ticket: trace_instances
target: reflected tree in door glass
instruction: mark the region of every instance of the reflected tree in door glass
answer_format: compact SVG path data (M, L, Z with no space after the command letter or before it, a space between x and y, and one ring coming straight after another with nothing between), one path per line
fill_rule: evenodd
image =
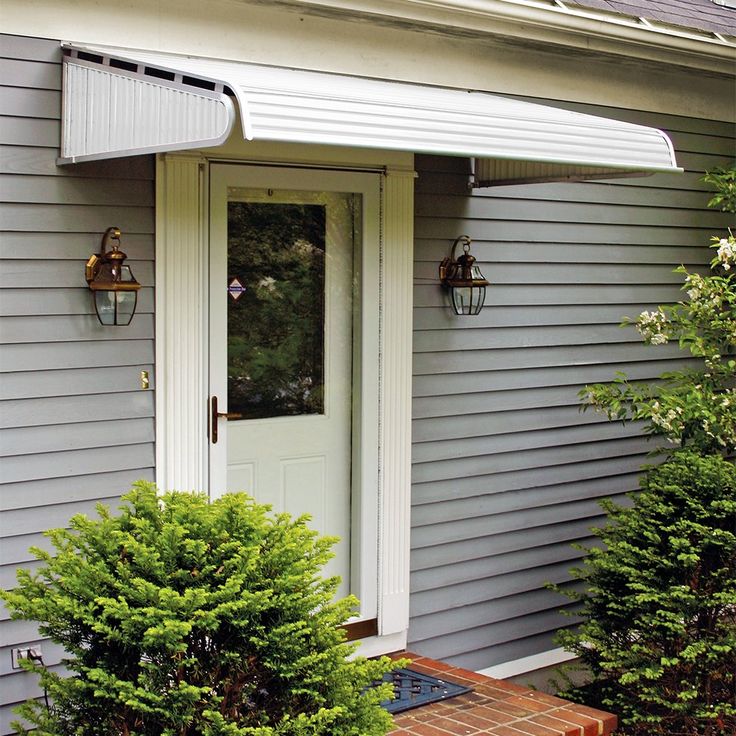
M324 413L324 344L325 232L326 214L324 205L232 201L228 203L228 283L235 277L247 288L237 301L228 296L228 411L242 413L244 419Z

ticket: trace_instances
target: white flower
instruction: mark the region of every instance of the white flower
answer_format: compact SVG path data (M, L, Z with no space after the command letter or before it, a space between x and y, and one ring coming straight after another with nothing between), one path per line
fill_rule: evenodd
M258 282L258 286L265 289L270 292L274 292L275 288L276 281L272 276L268 276L263 278Z
M736 239L733 235L729 235L729 237L721 239L717 241L717 254L716 258L718 261L726 271L730 270L732 265L736 265Z
M660 309L652 312L644 311L640 314L637 323L637 328L644 340L653 345L658 345L668 343L668 337L666 333L668 322L666 314Z

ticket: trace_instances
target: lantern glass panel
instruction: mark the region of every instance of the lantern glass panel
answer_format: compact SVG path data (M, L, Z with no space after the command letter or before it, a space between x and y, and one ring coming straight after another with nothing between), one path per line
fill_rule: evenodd
M472 288L470 287L452 287L450 288L453 306L455 313L459 315L463 315L468 314Z
M123 326L128 325L131 321L136 308L137 298L137 291L119 291L114 294L117 300L117 311L115 324Z
M98 290L94 292L95 307L100 322L104 325L115 325L115 309L116 305L115 298L115 292L109 291Z
M470 314L475 315L479 314L484 305L486 293L486 286L477 286L473 288L473 294Z
M481 310L484 304L485 298L485 286L466 286L464 287L452 287L451 291L453 307L456 314L461 315L477 315Z
M124 264L120 266L120 275L118 280L121 282L131 282L135 281L131 270L128 265Z
M485 278L477 264L474 264L471 268L471 276L473 280L485 280Z

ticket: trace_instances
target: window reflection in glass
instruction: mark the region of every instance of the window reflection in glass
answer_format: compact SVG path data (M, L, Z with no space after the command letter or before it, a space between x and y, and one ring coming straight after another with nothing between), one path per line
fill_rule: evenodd
M326 226L326 210L325 205L255 201L229 201L228 206L228 284L235 278L246 288L237 300L228 295L228 411L241 413L245 419L324 413L325 242Z

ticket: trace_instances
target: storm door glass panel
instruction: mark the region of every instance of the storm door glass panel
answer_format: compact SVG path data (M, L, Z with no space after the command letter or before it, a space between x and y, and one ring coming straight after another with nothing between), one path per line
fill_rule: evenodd
M294 201L299 194L238 189L229 192L228 212L228 412L242 414L242 419L325 414L325 277L326 206L320 203Z

